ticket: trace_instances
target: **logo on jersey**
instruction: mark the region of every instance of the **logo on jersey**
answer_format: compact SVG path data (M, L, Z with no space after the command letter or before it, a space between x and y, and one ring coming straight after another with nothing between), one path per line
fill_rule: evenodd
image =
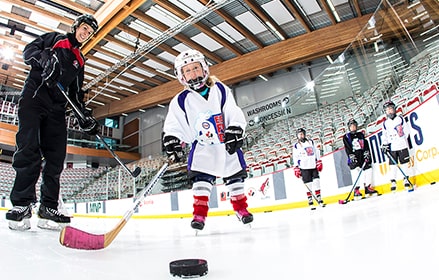
M224 142L224 132L225 128L223 116L221 113L214 115L210 112L206 112L204 113L200 113L196 121L195 127L197 134L196 140L202 145L210 145L219 144Z

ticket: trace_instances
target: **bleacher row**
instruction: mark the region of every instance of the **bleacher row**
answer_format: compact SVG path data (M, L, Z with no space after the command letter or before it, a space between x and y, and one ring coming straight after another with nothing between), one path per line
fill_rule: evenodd
M342 137L347 131L347 121L351 118L355 118L366 135L373 133L379 129L384 116L382 112L382 103L390 98L397 105L398 113L406 113L425 101L428 97L437 93L439 86L439 50L428 54L412 63L404 73L397 87L394 87L389 77L365 92L347 98L321 108L320 112L312 112L286 120L279 121L262 133L258 130L248 131L248 138L254 140L245 150L245 157L248 167L249 177L255 177L287 168L292 165L292 146L296 139L295 131L299 128L305 128L307 132L307 137L313 139L322 154L326 154L342 147ZM145 158L127 165L132 171L137 166L141 167L142 173L138 178L134 179L119 166L109 169L102 167L97 169L87 168L69 168L64 170L61 176L61 194L66 201L90 201L121 198L132 195L134 189L144 186L167 159L163 156L159 156L152 158ZM10 164L0 162L0 195L8 197L12 187L15 173ZM187 181L177 172L172 176L172 184L164 184L162 191L172 191L188 188ZM37 195L41 182L40 178L37 184ZM1 107L11 110L9 104ZM220 177L216 183L222 182Z
M398 86L394 89L390 77L385 79L363 93L352 96L321 108L320 114L316 112L311 112L305 115L297 116L292 119L278 122L260 138L251 134L256 132L248 132L252 139L258 139L254 145L245 153L249 173L251 177L255 177L285 168L291 165L292 145L296 139L295 131L299 128L304 128L307 132L307 137L313 140L317 147L323 155L343 147L342 139L346 132L348 119L355 118L359 124L359 128L366 135L372 134L381 128L381 124L386 119L382 107L383 103L390 99L397 105L397 114L404 114L414 109L429 97L437 93L439 86L439 49L420 58L411 64L404 73Z

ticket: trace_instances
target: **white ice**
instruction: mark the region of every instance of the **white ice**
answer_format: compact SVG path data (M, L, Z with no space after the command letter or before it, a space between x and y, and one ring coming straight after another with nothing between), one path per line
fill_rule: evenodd
M60 279L64 280L109 279L180 279L169 275L169 263L174 260L190 258L207 259L209 269L208 274L200 279L396 279L419 279L436 277L439 257L439 186L433 185L420 188L412 193L400 192L349 203L345 205L332 204L314 211L304 208L266 213L255 213L251 229L240 224L234 216L207 217L205 229L196 236L190 225L190 219L131 219L109 247L96 251L85 251L66 248L58 244L59 233L36 229L37 218L32 217L32 230L25 232L9 231L4 215L0 220L0 279ZM104 233L112 229L119 219L104 219L74 218L71 225L89 232Z

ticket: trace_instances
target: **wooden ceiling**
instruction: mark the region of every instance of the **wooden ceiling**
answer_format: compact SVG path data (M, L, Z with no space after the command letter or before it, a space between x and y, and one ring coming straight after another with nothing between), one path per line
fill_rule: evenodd
M88 106L94 109L95 116L99 118L127 113L168 102L182 88L173 76L173 60L183 49L192 48L202 51L211 65L211 72L230 85L254 78L262 74L268 74L322 57L342 52L365 25L380 2L372 0L238 0L233 1L183 0L131 0L51 0L34 1L0 0L0 40L2 49L10 48L15 52L12 58L1 57L0 83L5 86L20 91L29 68L23 63L22 54L23 47L37 36L50 31L68 32L75 18L84 13L93 14L99 22L100 28L96 35L81 48L87 59L85 88L89 90L87 97ZM437 0L426 0L433 9L437 9ZM214 11L207 12L207 6Z

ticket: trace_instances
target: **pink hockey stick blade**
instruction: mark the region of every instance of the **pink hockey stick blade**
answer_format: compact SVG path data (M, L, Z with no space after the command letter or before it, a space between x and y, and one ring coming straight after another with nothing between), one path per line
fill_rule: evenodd
M64 246L75 249L94 250L103 249L105 246L105 235L103 234L98 235L89 233L70 226L66 226L61 232L60 237L60 243Z

